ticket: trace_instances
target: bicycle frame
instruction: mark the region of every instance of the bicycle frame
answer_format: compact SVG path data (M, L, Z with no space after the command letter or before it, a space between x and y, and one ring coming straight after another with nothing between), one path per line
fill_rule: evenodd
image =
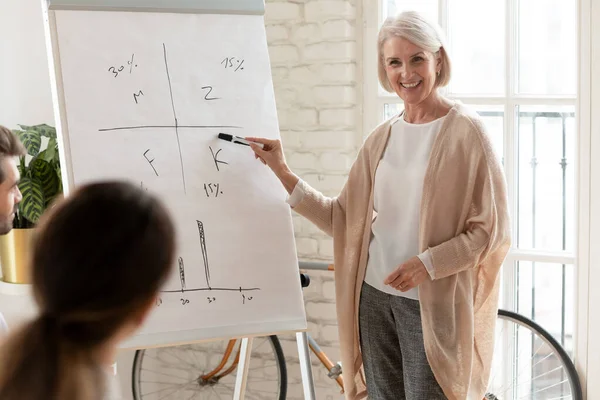
M323 365L328 371L328 378L335 379L341 390L342 395L344 392L344 387L342 375L341 376L342 371L340 363L335 364L331 361L313 338L309 334L308 337L309 346L311 350Z
M198 377L197 382L200 384L206 384L218 382L222 378L235 371L239 363L240 353L240 348L238 348L235 358L229 367L225 371L221 372L228 362L238 341L237 339L233 339L228 342L227 347L221 361L217 367L208 373ZM331 361L313 338L309 334L308 336L309 348L327 370L329 378L335 379L340 388L341 392L339 393L344 393L343 379L341 375L341 368L339 364L335 364Z
M232 353L237 341L236 339L231 339L228 343L226 350L220 363L215 369L207 374L199 376L197 380L199 384L205 383L209 383L217 381L234 371L238 367L239 362L241 347L238 350L235 358L229 368L219 375L219 372L224 368L228 361Z
M311 350L327 370L329 379L335 379L342 393L344 393L344 387L342 375L341 363L334 364L311 336L308 335L309 346ZM313 262L299 261L299 269L334 271L334 264L328 264L317 262Z

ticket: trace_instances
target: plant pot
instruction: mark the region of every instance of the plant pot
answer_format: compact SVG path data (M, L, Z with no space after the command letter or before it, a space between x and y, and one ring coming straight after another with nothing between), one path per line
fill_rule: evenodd
M32 248L32 238L36 228L28 229L12 229L7 235L0 235L0 262L2 273L2 280L7 283L24 284L31 284L31 279L30 256Z

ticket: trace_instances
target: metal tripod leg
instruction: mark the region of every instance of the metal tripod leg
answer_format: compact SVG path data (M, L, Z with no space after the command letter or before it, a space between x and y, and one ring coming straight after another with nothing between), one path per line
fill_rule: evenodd
M240 357L237 369L237 374L234 393L233 400L244 400L248 372L253 338L243 338L241 344Z
M296 337L298 348L303 387L305 400L315 400L315 393L309 347L307 338L308 336L306 332L297 332Z

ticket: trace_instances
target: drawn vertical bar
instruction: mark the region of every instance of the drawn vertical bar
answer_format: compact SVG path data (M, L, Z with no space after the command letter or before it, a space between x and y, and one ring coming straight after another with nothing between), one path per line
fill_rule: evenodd
M179 257L178 260L179 272L180 276L181 288L182 293L184 292L186 288L185 277L185 271L184 262L182 257Z
M205 269L205 274L207 285L209 289L211 288L210 279L210 272L207 253L206 244L205 233L203 223L197 219L197 224L198 226L200 243L202 252L204 265Z

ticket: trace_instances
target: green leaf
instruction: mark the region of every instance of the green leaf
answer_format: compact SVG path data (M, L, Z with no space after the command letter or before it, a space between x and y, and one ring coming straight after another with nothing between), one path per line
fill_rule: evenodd
M60 182L55 169L51 164L40 157L32 161L31 167L33 179L39 181L41 184L45 201L44 208L59 194Z
M39 124L41 125L29 126L23 125L19 125L23 130L28 131L34 131L40 135L43 136L50 138L55 138L57 137L55 128L46 124Z
M58 149L57 142L55 138L50 138L46 150L43 151L44 154L42 158L46 161L49 162L53 161L56 157L57 160Z
M41 145L41 136L38 132L30 130L22 131L16 130L12 132L14 132L18 137L25 147L29 155L35 156L39 153Z
M20 180L19 188L23 196L21 203L19 203L19 210L23 217L34 223L37 223L45 208L45 202L43 190L41 182L38 179L25 177Z

